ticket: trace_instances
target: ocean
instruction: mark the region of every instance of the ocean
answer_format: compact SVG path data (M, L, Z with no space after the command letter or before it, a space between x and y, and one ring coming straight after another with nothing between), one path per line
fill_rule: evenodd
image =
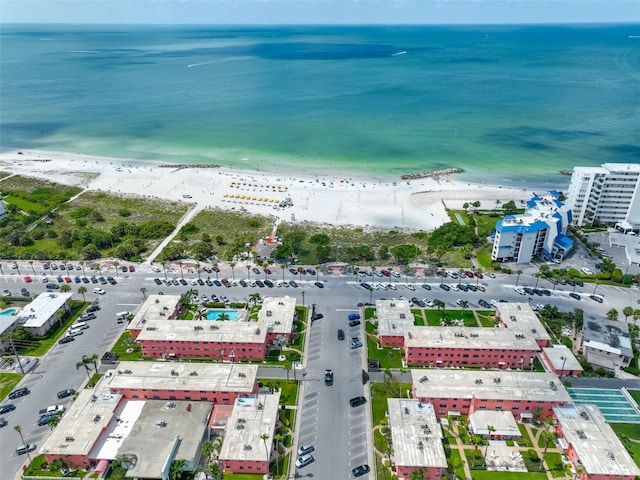
M461 180L512 185L529 184L556 186L569 183L559 172L577 165L640 161L640 47L640 25L585 26L334 26L260 27L23 25L0 26L0 148L26 148L169 162L206 163L284 173L331 174L391 178L404 174L447 167L462 167Z

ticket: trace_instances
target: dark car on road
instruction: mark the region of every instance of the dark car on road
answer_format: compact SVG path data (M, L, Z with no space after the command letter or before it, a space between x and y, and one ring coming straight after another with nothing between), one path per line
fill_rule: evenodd
M297 288L298 286L297 282L293 281L295 280L290 280L292 281L289 281L289 285L294 288Z
M431 290L431 286L425 283L421 285L423 289L427 290Z
M572 292L568 295L572 298L577 299L575 300L579 300L581 299L580 295L573 292Z
M360 477L370 472L370 468L367 464L363 464L352 469L352 473L354 477Z
M261 288L265 286L265 284L260 280L257 280L255 283L257 284L255 285Z
M319 288L324 288L324 286L321 281L317 281L313 284Z
M74 393L75 395L75 390L73 389L64 389L66 390L62 390L57 393L57 397L58 399L62 399L73 395Z
M16 408L14 404L12 404L8 403L1 406L0 407L0 414L4 414L12 411Z
M441 288L446 291L449 291L450 289L450 287L446 284L440 284L440 288Z
M327 369L326 371L325 369L325 374L324 381L326 386L330 386L333 385L334 375L332 370L331 369Z
M273 288L274 286L273 282L272 281L267 279L267 280L264 281L264 285L269 288Z
M8 398L10 399L14 399L19 398L23 396L25 396L31 393L29 389L25 387L23 387L15 390L9 393Z
M590 295L589 298L597 302L598 303L603 303L603 298L596 295Z
M58 344L62 345L63 344L69 343L75 340L74 336L66 335L62 337L59 339Z
M256 275L260 275L261 273L261 271L257 268L253 268L252 270Z
M349 401L351 407L357 407L366 404L366 398L363 396L356 396L358 397L351 398Z
M344 340L345 338L345 334L344 330L340 329L338 329L337 332L337 336L338 340Z
M296 275L298 274L297 270L293 268L290 268L289 271L291 274Z

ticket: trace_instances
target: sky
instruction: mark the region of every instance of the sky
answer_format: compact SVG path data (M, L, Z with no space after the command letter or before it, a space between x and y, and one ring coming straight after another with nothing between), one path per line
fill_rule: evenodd
M94 23L117 24L365 24L497 24L532 23L640 23L640 0L0 0L0 23Z

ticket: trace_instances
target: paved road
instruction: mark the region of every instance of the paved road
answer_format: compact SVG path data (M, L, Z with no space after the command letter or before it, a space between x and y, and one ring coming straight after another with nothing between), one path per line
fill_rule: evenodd
M405 277L385 280L396 285L398 290L377 290L372 293L363 289L353 276L317 275L326 288L315 287L316 275L293 275L288 271L275 270L270 277L275 281L283 279L299 281L299 288L260 288L154 285L154 277L164 278L164 273L153 273L149 266L139 266L135 272L123 274L103 269L103 274L116 277L119 284L102 286L108 293L98 297L103 309L87 331L73 343L54 347L41 361L37 369L26 375L21 384L30 388L33 393L16 401L17 410L3 416L10 422L8 426L0 430L0 472L16 471L24 458L15 456L14 451L20 439L12 427L19 423L26 441L41 445L49 427L36 427L37 411L55 402L55 392L65 388L78 388L86 376L84 369L76 370L75 365L83 355L102 354L120 334L125 326L115 323L115 313L124 310L134 311L144 299L140 288L145 288L147 295L162 291L166 294L178 294L195 287L200 293L226 295L232 301L246 301L249 294L258 291L264 296L294 295L300 303L315 304L326 317L312 326L306 361L308 366L301 406L301 441L315 438L319 457L332 453L329 465L335 478L342 478L348 469L367 459L363 429L365 408L350 409L348 399L363 392L360 374L364 350L349 351L348 340L354 333L346 325L346 311L354 308L356 303L385 298L413 297L443 300L450 309L459 297L468 300L471 308L477 307L479 298L525 302L529 299L514 292L515 283L526 286L553 287L530 275L499 275L496 279L486 278L481 281L487 292L446 292L438 287L440 278L426 278L433 290L427 291L419 287L425 280L408 277L418 287L415 292L405 288ZM574 290L585 298L579 301L568 296L574 287L558 286L550 297L532 297L533 302L550 303L563 310L583 307L587 316L603 316L611 307L620 310L627 305L635 305L640 295L640 290L598 286L596 293L604 295L605 302L599 305L588 298L596 286L587 285ZM0 289L7 288L16 294L24 285L34 294L44 291L44 284L38 281L45 271L35 263L35 276L30 265L21 264L20 272L11 269L5 264L0 274ZM247 277L246 268L238 266L234 271L227 267L218 274L218 278ZM167 272L167 278L198 279L197 274L185 267L182 273L177 269ZM334 387L325 387L323 381L324 368L332 368L336 375ZM335 330L340 326L347 328L347 340L338 342ZM37 280L26 285L22 277L27 273ZM314 473L320 462L305 468L305 473ZM270 369L261 368L261 377L274 372ZM215 274L201 273L202 278L216 278ZM94 284L86 284L88 291L92 292ZM71 291L76 292L79 285L74 283ZM368 282L383 280L365 277ZM98 298L89 292L86 299ZM324 469L322 478L331 478ZM446 278L451 284L458 281Z

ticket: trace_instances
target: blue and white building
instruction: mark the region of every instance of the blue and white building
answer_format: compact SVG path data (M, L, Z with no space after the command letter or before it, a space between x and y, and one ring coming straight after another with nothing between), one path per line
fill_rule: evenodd
M534 257L539 256L546 260L561 261L574 246L574 242L566 234L567 227L572 221L571 211L559 200L560 194L553 189L548 195L542 196L534 195L526 204L525 214L506 216L497 222L492 252L492 261L504 262L529 263Z

